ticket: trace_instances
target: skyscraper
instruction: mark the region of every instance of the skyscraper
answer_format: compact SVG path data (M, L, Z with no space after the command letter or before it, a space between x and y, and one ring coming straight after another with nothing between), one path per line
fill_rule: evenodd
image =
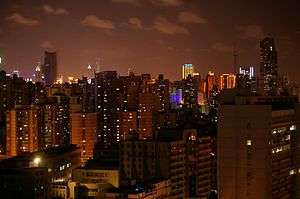
M209 71L206 77L206 87L205 91L206 93L206 97L209 98L210 94L210 92L213 88L216 83L216 78L214 73L210 71Z
M251 66L249 67L240 67L237 76L236 80L237 84L236 84L238 89L245 89L250 92L253 93L255 93L257 90L257 84L256 77L254 69L255 68Z
M275 42L273 38L269 38L267 37L260 42L260 88L263 92L263 94L268 95L274 95L277 93L278 81L278 75L277 56L277 52L275 46Z
M220 90L234 88L236 83L236 75L235 75L231 73L229 74L224 74L220 75L219 80L219 84L218 86Z
M43 80L43 75L41 71L41 67L39 62L35 68L35 72L34 77L35 77L34 81L37 82L42 82Z
M183 64L182 67L182 79L186 79L189 75L190 76L192 77L194 72L194 65L190 63L185 63L187 64Z
M56 82L57 76L57 56L56 52L51 52L45 51L44 63L43 68L43 72L45 77L45 81L46 85L51 85Z

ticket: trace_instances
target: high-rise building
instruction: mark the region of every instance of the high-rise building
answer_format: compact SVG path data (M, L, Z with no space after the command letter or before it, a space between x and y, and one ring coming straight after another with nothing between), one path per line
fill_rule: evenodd
M214 73L210 71L209 71L206 77L206 85L205 83L206 87L205 91L206 93L206 97L208 98L210 97L210 93L213 89L214 85L216 85L216 78Z
M236 81L236 77L235 75L230 73L231 74L224 74L220 75L219 81L219 85L218 86L220 90L227 89L235 88Z
M277 52L275 46L275 42L273 38L269 38L267 37L260 42L260 88L263 93L267 95L275 95L277 94L278 86L278 79L279 73L278 75L277 56Z
M300 123L300 108L296 97L281 97L277 96L269 97L264 96L260 97L256 97L232 96L232 100L227 99L221 106L219 114L218 135L217 141L218 175L218 192L219 198L226 199L236 198L243 199L252 199L257 198L272 199L276 199L287 198L285 199L299 198L299 153L299 133L298 127Z
M95 103L96 111L99 112L98 133L98 141L100 141L102 146L105 147L117 143L120 139L119 119L118 117L120 112L124 111L123 103L127 103L127 99L122 99L125 97L125 93L126 85L123 85L121 81L119 81L118 76L116 71L105 71L96 74L95 81Z
M38 150L38 130L39 130L38 126L40 123L38 115L38 108L34 106L16 106L15 108L7 112L6 117L6 127L7 125L6 134L6 154L10 156L15 156L21 154L25 152L33 152Z
M48 98L39 104L40 108L41 122L40 126L41 130L39 147L42 149L55 146L61 146L70 144L70 108L69 97L64 94L58 94L58 93Z
M190 76L192 77L194 73L194 65L190 63L185 63L187 64L183 64L182 67L182 79L186 79L189 75Z
M51 85L56 82L57 78L57 56L56 52L51 52L45 51L44 59L43 72L45 78L45 82L47 86Z
M84 163L89 159L93 158L93 152L95 144L97 140L97 113L72 113L70 117L71 117L71 143L76 145L80 148L81 152L81 162Z
M170 179L171 183L171 198L186 198L187 191L186 190L186 182L185 157L186 159L185 150L185 142L180 138L172 138L171 137L155 141L129 141L121 142L121 153L120 157L121 167L121 173L123 181L130 180L143 180L158 177L162 177L166 179Z
M37 63L39 64L35 67L35 70L34 79L35 77L34 81L37 82L42 82L44 78L42 73L40 63Z
M166 111L170 109L170 92L169 90L170 84L169 80L163 78L165 77L161 74L160 74L157 79L155 84L153 86L153 91L159 98L159 107L160 105L159 111Z
M127 111L129 112L124 112L120 113L119 119L120 125L120 132L121 140L126 140L131 133L138 130L137 123L137 112L133 111Z
M254 71L254 67L240 67L239 69L239 73L237 74L236 87L239 89L246 89L251 92L254 93L257 91L256 76Z
M189 76L184 80L182 81L183 85L182 84L183 92L183 107L186 108L191 109L198 108L198 93L200 82L201 81L197 78L195 78L200 76L197 76L193 77Z
M156 95L152 93L140 93L139 96L138 100L139 104L138 115L138 123L139 133L140 139L147 139L152 138L153 134L154 127L153 114L160 109L160 103L159 96Z
M182 88L180 88L175 85L173 86L172 87L170 93L170 103L171 109L177 109L181 107L183 103L183 95Z

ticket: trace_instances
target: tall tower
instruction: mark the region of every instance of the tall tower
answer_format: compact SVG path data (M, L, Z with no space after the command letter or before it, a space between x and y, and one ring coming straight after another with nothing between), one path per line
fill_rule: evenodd
M44 63L43 70L44 75L45 79L45 82L47 86L51 85L56 82L57 76L57 56L56 52L51 52L45 51Z
M96 73L99 73L100 71L101 62L100 58L97 58L96 61Z
M4 55L2 51L1 50L0 48L0 71L3 70L4 62Z
M233 53L234 59L234 64L233 62L234 66L234 74L237 75L238 71L238 52L237 47L238 46L234 45Z
M275 47L275 43L273 38L269 38L267 37L260 42L260 87L264 94L269 95L276 95L278 86L278 75L277 56L277 52Z
M183 64L182 67L182 79L186 79L189 75L190 76L192 77L194 72L194 65L190 63L185 63L187 64Z
M43 76L41 70L40 62L38 62L37 66L35 68L35 72L34 76L35 78L35 82L42 82L43 80Z

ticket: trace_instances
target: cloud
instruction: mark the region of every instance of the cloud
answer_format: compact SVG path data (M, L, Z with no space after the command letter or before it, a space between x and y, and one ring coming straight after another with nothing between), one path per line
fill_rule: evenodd
M147 2L145 3L150 3L155 5L170 6L179 6L183 4L183 0L111 0L112 2L121 3L126 3L136 5L137 5Z
M94 15L88 15L90 16L86 16L81 22L82 25L85 26L97 28L106 29L115 29L115 26L112 21L108 20L100 19L96 16Z
M183 0L151 0L152 3L160 5L169 6L179 6L183 4Z
M45 41L41 43L40 46L42 48L45 50L55 51L53 50L55 50L55 46L49 41Z
M158 17L154 22L154 29L155 29L160 32L167 34L189 34L189 33L188 29L182 26L176 24L169 21L165 18L161 17Z
M22 15L17 13L14 13L10 16L6 17L6 20L22 25L27 26L36 26L40 24L40 22L38 20L27 18L23 16Z
M218 43L214 43L211 47L211 50L214 51L225 53L233 52L233 47L220 42L216 42Z
M199 24L206 24L207 22L207 20L191 12L185 11L184 12L180 12L178 16L178 18L179 22L187 24L194 24L192 23Z
M261 26L257 25L248 25L244 26L239 26L236 28L239 32L240 33L240 37L244 39L260 39L264 36L264 32Z
M129 18L128 23L133 26L137 28L142 29L143 27L143 23L141 19L136 17L131 17L133 18Z
M139 0L112 0L112 2L121 3L125 3L134 4L135 5L139 3Z
M66 9L60 8L56 8L56 9L51 6L47 4L45 4L44 6L43 4L43 9L46 14L53 15L68 15L69 13Z

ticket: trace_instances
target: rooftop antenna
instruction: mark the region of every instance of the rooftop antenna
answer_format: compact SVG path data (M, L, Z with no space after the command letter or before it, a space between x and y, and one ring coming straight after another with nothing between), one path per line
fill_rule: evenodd
M129 67L127 72L128 74L129 77L132 71L131 67Z
M239 53L237 49L237 45L235 42L233 50L234 64L233 62L234 66L234 73L236 76L238 69L238 63L239 59L238 61L239 56L238 52Z

